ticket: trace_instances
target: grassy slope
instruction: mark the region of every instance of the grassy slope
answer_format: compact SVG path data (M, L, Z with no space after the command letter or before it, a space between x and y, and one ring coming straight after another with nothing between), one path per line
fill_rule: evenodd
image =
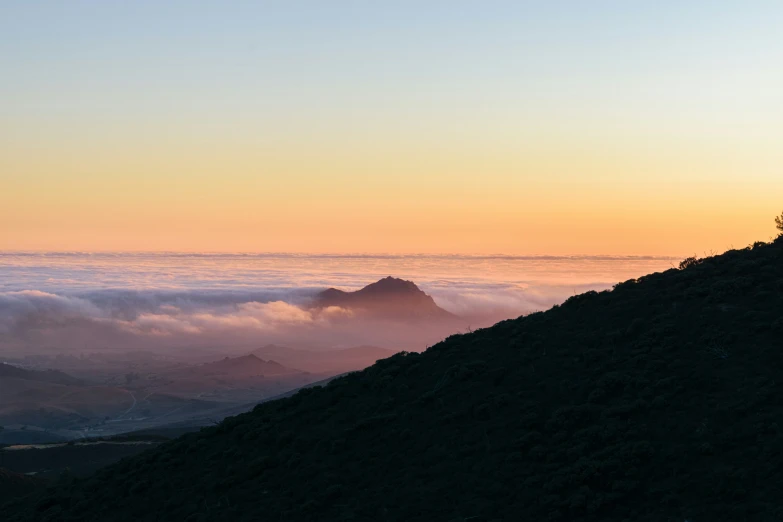
M580 295L547 312L505 322L471 334L453 336L422 354L398 355L321 388L307 389L291 398L260 405L253 410L100 471L90 480L63 483L33 504L21 503L6 508L10 520L275 520L350 520L407 521L460 520L646 521L783 520L783 376L783 240L773 244L724 254L682 271L673 270L618 285L614 291Z

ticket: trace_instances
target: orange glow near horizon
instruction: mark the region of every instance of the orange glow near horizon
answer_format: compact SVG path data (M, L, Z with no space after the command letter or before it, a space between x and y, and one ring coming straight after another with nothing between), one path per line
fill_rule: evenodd
M53 146L40 153L20 148L0 160L1 171L25 173L5 180L0 199L0 250L308 252L687 255L742 246L771 237L783 180L758 161L745 173L753 158L737 150L714 157L692 151L661 158L639 151L559 152L556 146L515 150L511 147L477 151L456 146L423 150L412 145L351 153L333 146L328 152L306 143L266 152L249 144L225 150L207 150L181 139L166 151L108 143L94 150L75 143L66 151ZM341 148L350 149L351 141L346 139Z
M547 4L445 8L433 6L310 6L319 16L303 19L301 8L247 4L243 17L231 10L174 10L109 6L88 15L53 3L40 12L19 3L0 26L13 46L0 49L0 63L7 72L0 89L0 250L442 253L690 255L742 246L774 235L773 217L783 211L783 122L781 9L691 9L676 3L652 8L635 5L564 10Z

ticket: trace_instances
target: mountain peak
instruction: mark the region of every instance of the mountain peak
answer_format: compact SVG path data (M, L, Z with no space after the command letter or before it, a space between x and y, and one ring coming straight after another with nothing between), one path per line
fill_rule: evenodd
M209 372L238 372L243 374L258 375L256 374L272 375L294 373L300 373L300 370L286 367L277 362L270 360L265 360L252 353L251 354L235 357L226 357L220 360L202 365L198 370Z
M432 298L411 281L388 276L356 291L348 292L333 288L322 291L316 297L313 304L316 308L335 306L382 318L405 319L444 319L453 318L453 315L439 307Z
M366 291L401 292L423 293L416 284L411 281L401 279L390 276L388 276L374 283L369 284L361 290Z

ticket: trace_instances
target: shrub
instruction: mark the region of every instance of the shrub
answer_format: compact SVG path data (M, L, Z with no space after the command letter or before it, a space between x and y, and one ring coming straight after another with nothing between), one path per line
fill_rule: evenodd
M683 260L679 265L679 270L683 270L687 268L701 264L703 261L703 259L700 259L695 256L691 256Z

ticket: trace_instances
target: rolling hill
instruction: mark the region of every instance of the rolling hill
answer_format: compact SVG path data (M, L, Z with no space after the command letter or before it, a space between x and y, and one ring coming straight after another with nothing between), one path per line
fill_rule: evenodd
M33 498L4 506L7 521L269 520L488 521L494 520L603 521L770 521L783 519L783 408L779 399L783 390L783 239L714 257L616 285L612 291L577 295L557 307L465 335L454 335L421 354L399 354L323 386L303 390L290 398L261 404L253 410L104 469L88 479L63 482Z
M264 360L253 354L234 358L225 357L221 360L205 364L191 369L191 373L197 373L205 375L219 375L237 378L243 378L257 376L276 376L302 373L300 370L289 368L271 360Z
M68 386L77 386L85 384L82 380L76 378L57 370L49 370L43 371L29 370L21 368L4 363L0 363L0 379L6 378L10 378Z
M125 410L132 404L132 398L127 391L108 386L92 384L62 372L53 370L39 371L25 369L6 364L0 364L0 426L7 428L0 433L0 442L13 443L53 442L63 438L62 430L67 430L76 425L81 425L93 419L102 419Z
M377 361L394 355L397 351L371 346L358 346L344 349L326 350L303 350L268 344L254 351L253 354L266 359L273 359L286 366L297 368L314 373L326 373L335 374L364 369Z

